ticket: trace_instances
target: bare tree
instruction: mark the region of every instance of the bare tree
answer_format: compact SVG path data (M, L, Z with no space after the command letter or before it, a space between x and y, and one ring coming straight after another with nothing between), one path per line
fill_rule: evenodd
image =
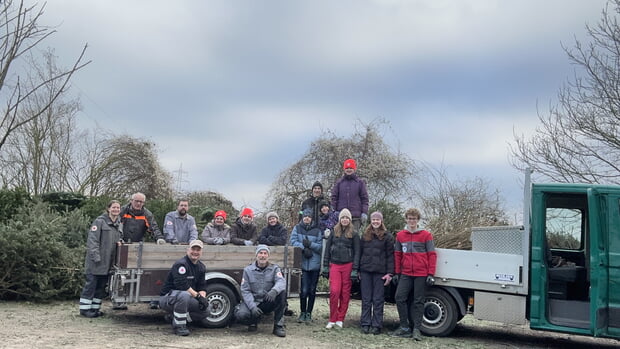
M36 195L52 191L60 191L68 189L65 179L73 163L72 158L73 140L77 134L75 123L75 116L80 108L79 99L67 99L65 95L67 90L61 81L52 79L62 70L57 66L53 50L49 49L44 54L45 62L41 64L31 57L30 64L31 68L24 83L27 88L34 89L40 80L49 82L33 92L28 99L23 101L18 113L21 119L28 119L29 115L38 114L40 110L45 110L38 117L16 129L8 139L0 156L0 163L2 167L0 174L5 185L27 188L29 192ZM57 98L53 103L48 102L50 98Z
M620 11L620 0L611 0L603 10L600 21L594 26L585 25L591 42L583 43L576 39L573 48L564 48L571 63L576 66L575 75L572 80L564 84L558 93L558 104L550 107L549 115L538 115L541 125L531 138L515 135L515 143L511 148L513 167L521 169L529 166L536 172L554 181L620 184L620 87L620 27L617 22Z
M443 248L455 248L468 249L472 247L469 239L472 227L481 226L507 225L507 219L498 190L490 189L488 181L478 177L461 181L453 181L447 175L444 167L436 168L427 166L422 169L416 187L417 198L421 205L421 209L424 215L423 219L426 228L433 233L436 245Z
M368 124L360 122L356 125L354 133L347 138L337 135L332 131L327 130L317 139L311 143L306 152L297 162L281 172L269 191L265 206L278 211L283 222L290 226L296 224L299 208L303 200L308 197L312 184L318 180L324 185L326 198L330 196L329 189L342 174L342 162L348 158L354 158L358 165L357 175L366 180L371 204L384 200L394 201L399 203L409 201L413 193L412 186L415 163L405 154L385 143L382 132L389 123L381 118Z

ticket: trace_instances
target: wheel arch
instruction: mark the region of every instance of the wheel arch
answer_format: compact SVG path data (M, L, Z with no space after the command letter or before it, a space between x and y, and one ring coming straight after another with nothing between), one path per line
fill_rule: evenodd
M240 286L236 280L230 276L226 274L219 272L207 272L206 277L207 283L217 283L227 285L234 293L238 303L241 299L241 295Z

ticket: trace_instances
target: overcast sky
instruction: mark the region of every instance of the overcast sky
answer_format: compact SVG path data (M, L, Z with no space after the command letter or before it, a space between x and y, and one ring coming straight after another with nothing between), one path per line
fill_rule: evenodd
M161 151L160 158L165 168L173 172L183 166L183 190L216 190L233 201L237 209L246 204L261 210L267 190L280 172L298 159L325 128L344 136L350 135L355 119L369 122L381 116L390 121L392 130L385 136L414 159L446 166L454 179L484 177L503 192L509 210L520 208L522 175L508 164L508 155L514 132L529 134L537 125L537 108L545 112L561 86L574 72L561 45L572 46L574 39L587 40L584 25L597 23L605 2L600 0L430 1L364 0L261 1L49 0L41 24L57 26L57 33L44 43L56 49L60 65L69 66L76 59L83 45L88 43L87 58L93 61L73 78L72 91L84 104L79 117L81 127L91 128L95 125L155 141Z

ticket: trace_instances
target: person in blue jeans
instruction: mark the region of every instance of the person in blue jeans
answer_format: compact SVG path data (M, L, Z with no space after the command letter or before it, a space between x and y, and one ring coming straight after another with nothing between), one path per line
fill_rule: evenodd
M316 288L320 274L322 243L323 239L321 231L316 224L313 224L313 214L312 209L306 208L302 213L302 220L293 229L290 239L290 246L303 248L301 288L300 297L300 314L297 321L301 323L305 322L309 324L312 320L312 315L316 294Z

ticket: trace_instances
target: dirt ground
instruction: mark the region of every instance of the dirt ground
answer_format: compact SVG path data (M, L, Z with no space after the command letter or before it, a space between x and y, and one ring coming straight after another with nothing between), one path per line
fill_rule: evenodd
M508 326L475 320L470 316L465 317L450 336L445 338L425 337L423 341L414 344L411 339L394 338L384 334L376 336L360 334L358 324L360 309L360 300L352 300L344 330L324 329L328 316L327 298L318 298L315 308L313 325L298 324L295 317L287 317L287 338L280 338L271 334L273 318L267 316L259 326L259 332L248 334L245 326L235 325L229 328L214 329L190 328L192 332L188 337L174 336L170 324L164 322L162 310L150 310L147 304L130 304L128 310L122 311L111 310L109 302L104 303L105 317L89 319L78 316L78 302L57 302L49 304L35 304L23 302L0 302L0 348L223 348L367 348L413 347L426 348L618 348L620 341L531 331L525 326ZM386 304L385 332L395 329L398 320L395 306ZM297 299L289 299L289 307L297 312L299 303Z

